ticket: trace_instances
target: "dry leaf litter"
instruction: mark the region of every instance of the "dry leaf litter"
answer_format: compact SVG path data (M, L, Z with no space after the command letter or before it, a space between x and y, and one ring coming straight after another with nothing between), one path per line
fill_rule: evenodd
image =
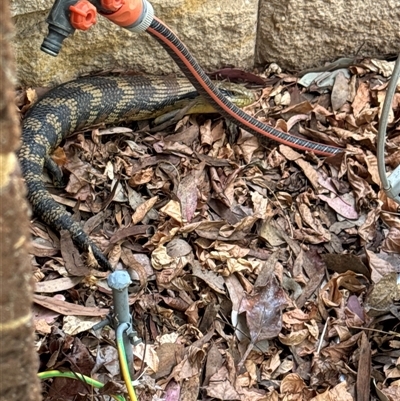
M242 78L249 83L263 84L259 100L245 111L280 129L313 140L346 148L346 154L324 159L271 142L261 145L258 139L215 115L188 116L166 128L158 129L148 121L115 127L100 127L69 137L53 156L64 171L67 184L65 190L54 189L48 176L44 176L56 201L68 207L116 268L127 268L133 280L130 296L134 325L144 342L135 347L135 385L139 400L231 400L250 401L305 400L309 401L368 400L394 401L400 399L400 336L399 321L400 223L398 206L381 191L375 152L379 117L393 63L365 58L339 70L307 73L300 77L284 73L273 64L260 76L228 69L218 72L226 79ZM90 376L107 384L103 390L103 397L123 391L113 329L92 332L91 327L108 313L112 300L106 278L109 272L100 271L92 255L80 255L66 232L59 236L38 220L32 221L32 263L36 286L34 309L40 369L67 369ZM67 379L56 379L44 385L44 400L102 399L89 385ZM389 123L386 164L390 171L400 164L400 91L395 96ZM20 91L17 100L23 113L44 89Z

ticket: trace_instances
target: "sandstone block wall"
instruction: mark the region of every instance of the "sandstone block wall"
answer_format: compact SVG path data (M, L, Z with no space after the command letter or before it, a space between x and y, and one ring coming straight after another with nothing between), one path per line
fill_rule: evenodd
M174 29L207 71L226 66L234 66L247 69L275 62L284 68L297 71L343 57L361 56L382 57L400 52L400 35L398 26L400 19L400 8L395 0L313 0L150 0L157 15ZM87 32L77 32L65 41L60 55L55 58L40 52L40 46L47 31L46 18L54 0L11 0L11 8L16 28L14 43L18 68L18 79L23 86L54 85L86 73L116 69L130 69L151 74L165 74L177 72L177 68L162 48L146 34L135 35L125 31L99 16L98 23Z
M320 65L327 61L333 61L338 58L360 56L384 57L389 54L395 54L400 52L400 33L399 29L400 15L399 3L393 0L285 0L260 0L257 48L255 54L255 64L263 64L276 60L282 67L297 70Z

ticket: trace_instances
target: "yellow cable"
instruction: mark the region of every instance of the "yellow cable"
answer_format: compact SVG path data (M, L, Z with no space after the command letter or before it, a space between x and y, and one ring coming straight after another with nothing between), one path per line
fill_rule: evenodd
M138 401L133 387L132 382L126 357L125 348L123 342L123 334L129 326L127 323L122 323L124 324L119 325L116 332L117 344L117 349L120 362L121 372L131 401Z

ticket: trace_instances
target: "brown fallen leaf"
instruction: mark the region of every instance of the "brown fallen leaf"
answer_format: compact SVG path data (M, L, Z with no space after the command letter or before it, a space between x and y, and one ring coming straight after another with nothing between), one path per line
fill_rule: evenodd
M316 219L312 213L309 207L304 203L299 203L298 206L298 210L303 222L304 223L312 229L317 235L321 235L329 241L330 239L330 232L324 228L319 219Z
M332 89L331 97L332 109L337 112L346 102L349 96L349 81L341 71L335 76L335 82Z
M361 239L367 243L371 241L376 237L377 233L376 226L377 228L377 222L379 218L380 212L380 208L379 203L375 208L369 211L366 218L364 223L359 227L358 232L359 235ZM384 244L383 247L384 249Z
M119 229L115 232L114 233L110 239L110 244L115 244L129 237L134 236L141 236L146 235L147 231L152 227L148 225L133 225L131 226Z
M201 143L203 146L205 145L209 145L208 146L212 145L213 141L211 130L211 126L212 122L211 120L206 120L204 124L200 127L200 131Z
M367 337L363 331L360 341L360 356L358 364L357 381L356 385L357 397L357 401L370 401L370 391L371 369L371 346Z
M346 381L345 381L338 384L332 389L328 391L328 400L331 401L354 401L353 397L349 391L348 385Z
M64 301L58 299L35 294L33 299L35 303L66 316L105 316L109 313L109 309L103 309L95 307L87 307L80 305L75 304Z
M131 280L139 280L139 288L135 288L136 291L142 290L146 285L148 276L146 271L142 264L137 261L132 252L132 251L124 247L121 250L121 259L125 266L130 276Z
M249 295L245 294L240 304L239 313L246 312L246 321L249 327L251 340L253 344L265 340L274 338L280 333L282 326L282 308L286 305L287 301L283 291L280 287L278 281L272 272L270 272L264 285L255 288L253 293Z
M207 355L207 360L206 364L205 373L204 385L207 386L212 376L218 372L221 368L223 364L224 360L218 348L215 344L212 344Z
M319 297L326 307L330 307L339 306L342 301L343 297L342 292L338 290L342 287L356 293L360 293L361 291L365 290L365 285L361 284L361 283L357 274L349 270L345 271L347 272L337 275L333 276L328 282L320 291Z
M40 282L35 283L35 292L46 293L60 292L74 287L74 286L82 281L82 277L65 277L57 279Z
M164 396L165 401L175 401L180 400L180 389L181 391L180 385L174 380L170 380L165 389Z
M231 382L229 380L227 368L223 366L218 372L211 376L209 384L206 388L207 393L209 397L220 399L218 400L234 401L242 399Z
M59 251L56 246L53 245L50 241L44 240L41 238L33 238L31 242L31 248L32 246L31 253L32 255L40 257L48 257L55 256Z
M297 398L300 396L303 390L306 386L302 378L297 374L291 373L284 377L284 378L281 383L280 388L281 394L283 394L287 397L293 398L291 397L295 396Z
M193 264L192 268L192 272L193 276L200 278L202 280L207 283L210 287L211 288L218 293L223 294L225 294L224 281L224 279L219 275L211 271L206 270L201 268L201 266L196 260Z
M356 96L352 104L353 112L355 116L358 116L365 107L368 107L368 105L370 101L370 97L369 86L367 82L361 82L357 91Z
M359 163L349 158L348 163L348 167L347 171L348 179L350 184L353 189L356 199L357 206L360 206L367 202L368 199L376 197L371 187L367 181L360 174L363 168Z
M183 217L183 222L191 222L194 216L197 207L198 197L198 191L197 187L198 185L197 178L193 174L189 174L184 178L182 179L178 186L176 197L180 200L182 219Z
M183 222L182 218L182 214L179 202L175 200L170 200L165 206L160 209L160 211L173 218L179 223Z
M90 180L90 175L99 176L100 174L91 164L80 159L74 154L70 159L69 157L65 167L70 173L69 180L65 189L68 193L73 194L81 200L86 200L91 194L91 189L88 183Z
M62 328L65 333L72 336L75 336L85 331L91 330L93 326L100 322L100 317L74 316L65 316L63 320L63 324Z
M293 149L285 145L280 145L279 148L282 153L290 160L295 161L303 171L306 176L315 190L320 190L319 177L317 171L313 168L311 164L303 159L302 155Z
M128 182L129 185L133 188L140 186L149 182L153 179L154 173L152 168L146 168L135 174L131 176Z
M324 201L334 210L339 214L345 218L353 220L358 219L359 216L357 212L354 207L346 202L340 197L338 197L330 198L324 195L318 195L319 198Z
M367 155L366 154L365 159L369 174L370 174L372 179L374 183L380 186L381 186L381 181L379 175L378 168L378 164L376 155Z
M51 326L43 319L35 319L34 322L35 331L36 331L41 334L50 334L51 332Z
M155 196L147 200L137 207L137 208L132 216L132 222L134 225L142 221L146 215L153 207L156 203L159 197Z
M376 254L371 251L367 249L366 254L371 272L371 281L376 284L384 276L391 273L396 272L396 269L393 264L386 260L379 257L379 254Z
M198 399L200 387L200 379L198 374L196 374L187 379L188 380L183 381L180 394L180 400L185 401L197 401Z
M382 250L389 252L400 253L400 229L399 229L395 227L391 227L387 236L383 243Z
M396 385L391 385L387 388L382 388L380 391L380 395L387 397L387 401L396 401L400 399L400 386Z
M304 305L317 290L320 286L325 276L325 267L320 255L312 252L305 252L301 251L296 259L296 264L298 263L302 268L305 272L308 277L308 280L304 288L302 288L302 292L300 296L296 299L296 304L299 308L304 306Z
M80 253L76 247L73 243L70 233L63 229L60 233L60 243L61 253L65 262L65 267L68 272L71 276L76 276L80 277L85 276L89 274L89 268L84 264Z
M327 269L332 270L338 273L344 273L347 271L352 271L355 273L361 274L368 278L372 277L369 270L365 265L360 258L355 255L349 254L340 254L342 255L334 254L325 254L321 256L326 265Z
M313 106L307 101L303 101L303 102L290 106L281 111L281 115L285 118L285 120L289 119L291 116L300 114L301 115L307 114L311 112L313 110Z

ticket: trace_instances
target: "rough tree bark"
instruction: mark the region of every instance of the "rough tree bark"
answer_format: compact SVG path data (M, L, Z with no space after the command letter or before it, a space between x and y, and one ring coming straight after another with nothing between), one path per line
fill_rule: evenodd
M38 360L34 347L34 335L31 310L32 300L32 276L27 249L27 243L29 238L28 209L24 196L24 187L20 177L15 152L19 142L19 122L14 103L13 79L14 75L14 66L10 43L12 36L12 27L8 0L2 0L0 4L0 401L37 401L41 400L40 387L36 374L37 370Z

